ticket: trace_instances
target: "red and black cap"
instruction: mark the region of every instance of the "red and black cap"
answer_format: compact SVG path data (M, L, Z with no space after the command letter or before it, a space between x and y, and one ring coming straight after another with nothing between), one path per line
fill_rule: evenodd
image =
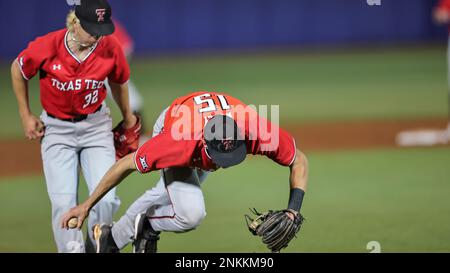
M115 28L111 18L112 12L111 8L109 4L106 0L81 0L79 5L76 5L75 10L75 14L80 21L82 28L92 36L103 36L112 34L114 32Z
M240 163L246 158L247 150L244 139L235 121L230 117L223 115L216 115L207 122L204 128L204 137L207 147L207 151L214 163L223 168L231 167Z

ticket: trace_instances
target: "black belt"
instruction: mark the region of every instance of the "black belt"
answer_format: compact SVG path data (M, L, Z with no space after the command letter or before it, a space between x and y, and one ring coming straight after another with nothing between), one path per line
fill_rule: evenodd
M72 118L68 118L66 119L60 118L54 115L47 112L47 116L64 121L73 122L77 122L85 120L88 116L88 114L80 115ZM102 107L102 105L101 105L92 113L95 113L99 111Z

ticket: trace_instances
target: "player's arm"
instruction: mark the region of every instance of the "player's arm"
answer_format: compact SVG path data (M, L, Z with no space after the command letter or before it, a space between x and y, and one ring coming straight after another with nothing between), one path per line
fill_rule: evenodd
M296 156L292 164L289 166L290 170L290 195L288 205L288 209L289 209L295 212L299 212L301 207L304 195L306 191L308 179L308 162L306 157L301 151L297 149L296 152Z
M133 127L136 124L137 120L136 116L134 115L133 114L130 106L129 99L128 83L118 84L110 81L109 84L111 88L111 93L121 112L123 119L124 122L123 127L126 129Z
M277 163L284 166L289 166L290 171L289 178L290 192L288 205L288 209L295 214L299 212L302 204L304 195L307 187L308 177L308 162L306 157L296 146L294 138L286 131L262 117L258 117L258 123L266 123L265 131L258 130L258 139L251 145L252 153L265 155ZM268 139L273 140L277 139L279 141L263 141ZM267 146L263 148L262 143Z
M81 204L73 208L63 215L61 223L62 228L68 229L68 223L71 218L78 218L78 223L77 228L80 229L84 221L88 215L92 207L105 195L113 188L119 184L129 175L136 170L136 166L134 163L133 154L129 154L118 161L111 167L103 177L92 194L88 198L88 199Z
M28 90L28 80L25 79L20 70L19 65L16 58L11 65L11 70L12 84L15 95L17 100L19 112L21 119L23 128L26 136L29 140L34 139L38 139L44 135L44 126L42 122L36 117L31 113L29 105Z

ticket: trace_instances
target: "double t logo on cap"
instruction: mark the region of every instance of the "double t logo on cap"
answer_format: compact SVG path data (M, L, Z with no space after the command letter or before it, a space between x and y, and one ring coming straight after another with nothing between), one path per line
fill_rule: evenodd
M97 21L100 22L104 22L105 18L104 18L106 11L106 9L96 9L95 11L97 15L98 19Z
M79 5L75 6L75 14L80 21L82 28L92 36L102 36L109 35L113 33L115 28L111 18L112 14L111 8L107 0L81 0Z

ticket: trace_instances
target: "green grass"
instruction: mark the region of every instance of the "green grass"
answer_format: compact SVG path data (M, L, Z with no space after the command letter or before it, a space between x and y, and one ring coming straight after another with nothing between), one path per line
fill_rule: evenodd
M310 182L302 211L307 219L298 237L291 243L285 252L368 252L365 247L369 241L380 241L382 252L450 252L450 201L448 194L450 190L448 161L450 162L449 148L416 149L376 150L326 153L313 153L309 155L310 171ZM160 252L267 252L260 240L248 233L243 216L251 206L261 210L282 208L286 205L288 194L287 169L273 164L269 159L252 159L239 166L212 174L203 186L208 216L196 230L183 234L163 233L159 244ZM0 178L0 252L55 252L50 225L50 206L46 192L44 179L40 177L25 177L12 179ZM119 186L118 192L122 200L122 205L116 219L120 216L131 202L157 180L157 174L143 175L133 174L128 180ZM84 187L82 197L86 196Z
M201 89L222 91L235 96L247 103L256 105L279 104L281 121L294 123L307 122L384 119L409 119L447 116L446 50L444 46L394 48L274 53L136 58L132 64L132 79L140 89L145 101L144 115L151 126L162 109L178 96ZM317 153L309 154L311 168L309 189L304 202L303 213L307 219L297 239L292 242L286 252L368 252L366 246L369 241L379 241L383 252L450 252L450 198L449 170L450 154L448 148L430 148ZM245 225L244 216L252 206L262 210L286 207L288 195L287 169L273 165L271 161L255 159L233 168L212 174L203 187L208 215L198 229L184 234L163 233L159 247L161 252L266 252L258 237L251 236ZM51 230L50 206L43 176L0 179L0 252L55 252ZM23 137L16 101L10 86L9 66L0 65L0 122L3 126L0 132L0 139ZM134 174L117 189L122 201L116 220L140 194L156 182L158 174L142 175ZM35 115L41 113L36 77L31 81L30 104ZM110 103L115 121L119 119L117 107ZM86 190L83 184L81 198L86 198Z
M436 117L446 117L447 110L446 51L444 47L403 47L388 49L349 49L345 51L331 51L297 52L261 54L233 54L222 56L216 55L143 58L135 58L132 64L132 78L141 91L145 101L144 114L151 125L162 109L178 96L201 89L223 91L239 98L248 104L259 105L280 104L280 116L283 121L295 122L366 119L402 119ZM15 99L10 87L9 67L4 65L0 67L0 87L2 99L0 101L0 123L4 125L0 133L0 137L22 137L22 130ZM40 113L39 92L37 88L37 79L32 79L30 95L31 106L35 114ZM119 117L116 105L112 105L113 113L117 123Z

